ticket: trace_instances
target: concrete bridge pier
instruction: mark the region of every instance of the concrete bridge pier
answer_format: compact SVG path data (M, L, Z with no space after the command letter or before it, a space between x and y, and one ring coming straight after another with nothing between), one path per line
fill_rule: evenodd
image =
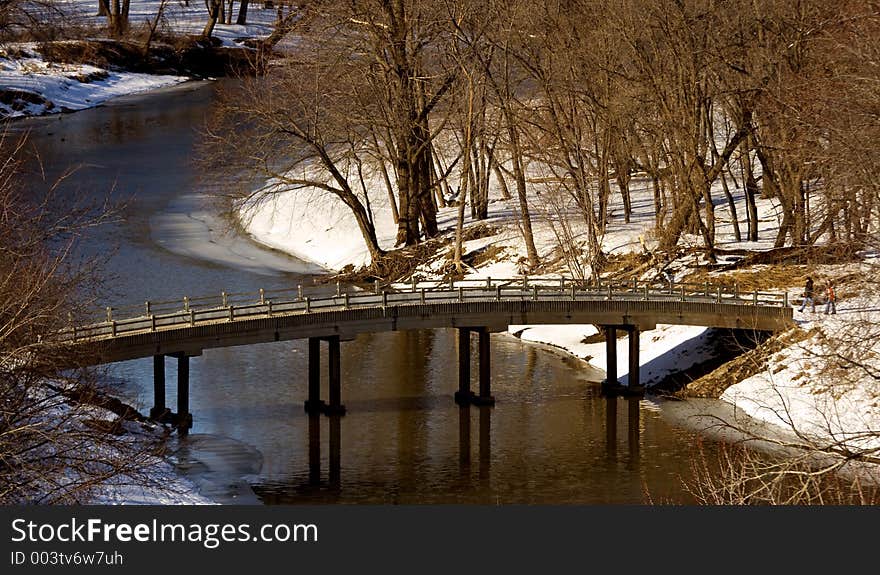
M341 367L340 336L313 337L309 338L308 349L308 398L304 405L305 411L309 413L323 413L327 415L344 415L346 410L341 401ZM320 340L328 341L328 374L329 402L327 403L320 399Z
M479 355L479 395L473 397L471 401L474 405L483 406L489 406L494 405L495 400L491 393L490 341L490 331L486 327L478 329L479 337L478 343Z
M490 335L490 330L485 327L463 327L458 329L459 388L454 395L455 402L462 406L471 404L481 406L494 406L495 400L491 393ZM470 335L473 332L477 332L479 337L478 342L479 372L479 392L476 396L470 389L470 369L471 341Z
M458 356L459 378L459 387L454 396L454 401L461 406L469 406L474 396L470 388L470 361L471 347L470 336L472 329L468 327L458 328Z
M320 373L321 369L320 360L320 338L308 338L308 398L305 402L305 411L310 414L318 414L323 411L325 404L320 398Z
M631 325L618 326L612 325L603 326L606 337L606 378L602 383L602 391L603 395L642 396L645 392L645 386L640 383L640 365L639 346L640 330L639 326ZM622 329L628 331L629 370L628 385L624 386L618 382L617 339L617 329Z
M166 384L165 361L166 355L161 354L153 356L154 394L154 404L150 411L150 418L163 423L170 423L177 428L179 434L186 434L192 426L193 422L189 407L189 359L192 355L182 352L169 355L177 359L177 413L172 413L166 405Z
M150 411L150 418L157 421L167 420L171 412L166 408L165 355L154 355L153 360L154 390L154 404Z
M340 416L345 414L346 410L341 401L341 364L340 341L339 336L332 336L327 338L329 346L328 362L329 364L329 402L324 409L324 414L332 416Z
M640 340L640 330L639 326L627 326L628 333L629 353L629 381L624 394L631 396L642 396L645 392L645 386L641 384L640 373L640 352L639 348Z
M174 354L177 359L178 376L177 387L177 411L175 424L179 434L187 434L193 423L193 419L189 409L189 387L190 379L189 360L190 356L186 353Z
M606 347L606 378L602 383L602 393L606 395L616 395L616 389L619 387L617 373L617 352L616 348L617 334L616 326L604 326Z

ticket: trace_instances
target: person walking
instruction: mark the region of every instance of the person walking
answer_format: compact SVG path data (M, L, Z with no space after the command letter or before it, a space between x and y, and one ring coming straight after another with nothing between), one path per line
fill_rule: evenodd
M826 287L826 297L825 314L836 314L836 295L833 283L829 281Z
M802 304L799 310L801 312L803 312L808 302L811 306L813 314L817 310L815 309L814 292L814 282L812 277L808 276L806 280L805 287Z

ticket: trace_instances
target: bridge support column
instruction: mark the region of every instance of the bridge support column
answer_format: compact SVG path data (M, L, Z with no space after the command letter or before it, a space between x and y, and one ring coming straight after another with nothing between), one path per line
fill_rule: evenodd
M616 394L617 390L619 386L617 378L617 350L616 346L617 340L617 331L616 326L603 326L605 330L606 342L606 378L602 383L602 393L608 395Z
M345 415L345 408L341 401L341 367L340 336L327 336L309 338L308 349L308 397L304 404L305 412L312 414L323 413L327 415ZM320 398L320 343L322 339L328 342L328 373L329 403L325 404Z
M606 378L602 383L602 394L607 395L640 396L645 394L645 388L640 382L640 367L639 344L640 330L639 326L626 325L624 326L603 326L606 333ZM617 329L625 329L628 333L628 386L619 385L617 369L618 364L617 357Z
M305 403L305 412L312 414L316 414L322 412L325 406L324 402L320 398L320 338L309 338L308 343L308 398Z
M344 406L341 402L341 365L340 342L339 336L331 336L327 338L329 346L328 362L329 364L329 403L324 409L325 415L344 415L346 410Z
M483 406L489 406L494 405L495 400L491 393L490 341L490 331L486 328L479 328L479 394L471 399L472 404Z
M474 396L470 388L470 380L471 332L471 328L463 327L465 328L458 328L458 356L459 378L459 388L454 395L454 399L457 404L461 406L466 406L470 404Z
M192 425L192 416L189 410L189 356L183 353L177 356L178 366L177 397L177 415L176 426L179 434L187 434Z
M165 355L155 355L153 359L154 391L154 404L150 411L150 418L160 422L167 417L168 411L166 404L165 369Z
M641 385L640 376L640 359L639 354L640 330L638 326L631 326L628 328L629 342L629 358L628 385L623 392L627 395L644 395L645 391L645 386Z

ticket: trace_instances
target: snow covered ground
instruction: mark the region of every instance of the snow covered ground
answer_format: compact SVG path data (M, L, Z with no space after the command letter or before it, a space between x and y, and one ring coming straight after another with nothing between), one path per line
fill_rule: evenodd
M262 1L249 3L246 25L217 23L212 36L222 41L224 46L235 46L237 42L246 38L264 37L270 35L277 16L277 10L273 8L265 8ZM207 9L204 0L192 0L187 2L172 0L166 3L159 27L159 32L187 35L200 35L207 21ZM98 27L106 26L106 18L97 15L97 2L93 0L57 0L56 4L68 22L74 25ZM131 0L129 13L130 27L135 29L154 19L162 0ZM232 21L235 22L239 13L240 2L235 2Z
M84 504L110 505L198 505L215 504L212 499L201 494L200 487L179 473L177 458L163 456L157 447L165 448L170 442L161 426L151 422L141 422L130 419L120 421L118 415L106 408L57 397L46 401L47 411L44 415L52 422L46 426L49 443L44 447L50 453L59 448L88 451L92 470L87 472L80 468L63 470L63 475L50 477L50 485L57 486L69 482L69 486L78 486ZM98 437L88 440L82 435L85 428L92 434L107 433L106 437ZM54 395L54 391L32 388L29 393L36 394L48 393ZM107 468L117 469L116 474L106 478ZM74 437L73 444L63 444L68 436ZM105 431L96 431L103 427Z
M864 385L851 385L846 390L830 385L816 372L819 361L810 355L813 338L773 356L770 369L730 388L721 398L734 406L737 414L746 414L780 426L829 438L853 437L870 429L880 436L880 390ZM270 195L265 201L252 201L240 207L240 216L246 230L257 241L334 271L350 263L359 267L370 260L354 220L339 200L325 191L309 188ZM710 358L713 349L707 344L708 330L700 327L660 325L654 330L642 333L640 348L642 378L649 385ZM521 274L520 262L526 252L517 224L517 200L502 200L496 186L490 192L489 219L485 222L500 227L500 234L464 243L463 253L475 253L491 245L501 250L499 256L466 274L468 278L511 278ZM630 223L623 223L622 201L618 193L612 199L614 218L601 242L606 253L617 254L641 250L643 240L649 250L655 246L653 235L652 189L647 179L632 179L634 213ZM585 338L596 333L595 326L586 325L543 326L509 326L509 331L527 341L559 347L601 369L605 368L605 343L583 343ZM760 242L736 242L727 203L716 206L718 247L758 249L771 248L780 221L776 204L770 199L758 199ZM368 186L380 246L392 249L396 231L382 181L374 173ZM840 302L837 316L794 312L796 320L805 330L819 326L831 338L865 306L853 300ZM533 195L531 202L535 240L541 258L549 259L558 243L551 217ZM442 233L455 229L456 207L440 209L437 220ZM436 278L447 261L444 254L419 269L424 276ZM618 340L618 362L620 379L626 384L627 339ZM690 271L687 266L698 262L677 260L669 267L677 280ZM576 238L584 232L576 217L570 219ZM700 245L700 238L685 236L682 243ZM733 190L742 212L742 190ZM529 185L533 193L539 190L540 184ZM880 314L873 320L880 323Z
M84 64L59 64L45 61L33 42L6 45L0 44L0 119L49 114L74 111L97 106L114 97L147 91L183 82L190 78L182 76L146 74L104 69ZM247 25L217 24L213 35L225 47L239 46L244 39L266 37L271 33L276 14L275 10L263 8L263 2L250 5ZM199 35L207 21L207 10L203 1L192 1L188 6L180 2L168 2L159 28L160 32L184 35ZM80 26L96 29L106 25L106 18L95 15L97 3L92 0L62 0L54 4L59 12L46 17L62 19L67 27ZM133 29L143 25L155 15L161 0L132 0L129 25ZM236 3L235 17L239 13Z
M36 50L34 44L20 44L13 47L0 47L0 93L7 95L0 98L0 118L13 118L74 111L96 106L114 97L142 92L180 83L186 81L187 77L110 71L88 65L47 63Z

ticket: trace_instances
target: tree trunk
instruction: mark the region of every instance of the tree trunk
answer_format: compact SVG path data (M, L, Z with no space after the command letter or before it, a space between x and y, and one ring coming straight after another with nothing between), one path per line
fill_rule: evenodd
M493 160L492 165L492 169L495 176L499 183L501 195L502 200L510 200L512 197L509 190L507 183L501 171L497 161Z
M321 146L313 144L314 148L320 157L323 164L340 187L340 191L337 195L351 210L358 224L359 229L369 251L372 263L376 264L385 253L379 246L375 228L367 210L351 189L346 178L339 172L333 161Z
M600 234L604 234L607 225L610 221L611 217L611 210L610 206L611 194L609 168L610 161L606 136L603 146L597 139L594 147L597 160L598 182L599 189L598 198L598 230Z
M434 198L434 189L432 148L427 115L423 120L417 124L416 129L418 141L418 153L416 165L418 166L418 186L417 190L419 202L419 216L421 217L426 238L435 238L439 233L436 219L437 205ZM421 108L425 106L423 94L420 94Z
M447 205L444 195L448 188L445 181L445 178L441 178L437 169L438 161L437 156L432 143L429 147L430 169L432 185L436 204L438 208L445 208Z
M757 242L759 238L758 225L759 227L756 197L759 192L758 184L754 175L750 153L750 149L747 144L740 158L743 174L748 226L748 241Z
M631 177L630 172L632 161L628 155L619 152L614 155L614 164L615 174L622 200L624 209L624 215L625 223L630 223L632 212L631 198L629 186Z
M520 212L522 231L530 267L534 268L538 266L540 262L534 240L530 211L527 199L527 189L517 128L512 122L512 114L509 110L505 110L505 119L507 124L510 141L513 170Z
M463 270L462 256L463 244L463 227L465 204L465 200L467 196L469 175L471 171L469 151L472 145L474 94L472 77L467 73L468 83L468 101L463 152L463 165L461 171L459 199L457 214L454 254L453 262L458 272Z
M240 5L238 16L236 22L237 25L246 25L247 21L247 16L249 4L249 0L241 0Z
M707 243L714 247L715 235L716 237L714 202L711 193L711 183L707 183L703 185L703 198L705 206L705 216L706 236L708 239Z
M655 212L655 227L659 228L663 222L662 211L663 207L662 200L662 195L660 185L660 179L657 175L653 174L651 176L653 192L653 200Z
M733 227L735 239L737 242L741 242L742 240L735 199L731 193L728 186L724 171L721 171L721 179L723 191L727 199Z
M148 33L146 38L142 47L142 53L145 58L149 53L150 48L160 21L169 0L160 0L160 2L155 15L152 20L153 21L148 22Z
M202 38L207 40L211 38L215 27L218 21L223 4L223 0L210 0L210 3L207 22L202 33Z
M371 128L371 138L376 151L377 160L381 174L382 174L389 200L389 206L392 212L393 223L397 224L399 216L392 183L387 168L385 161L380 152L380 146L375 131Z
M488 218L488 199L486 195L485 182L482 169L484 162L479 146L474 142L472 149L473 158L472 169L475 187L472 191L473 203L474 219L479 220L484 220Z

